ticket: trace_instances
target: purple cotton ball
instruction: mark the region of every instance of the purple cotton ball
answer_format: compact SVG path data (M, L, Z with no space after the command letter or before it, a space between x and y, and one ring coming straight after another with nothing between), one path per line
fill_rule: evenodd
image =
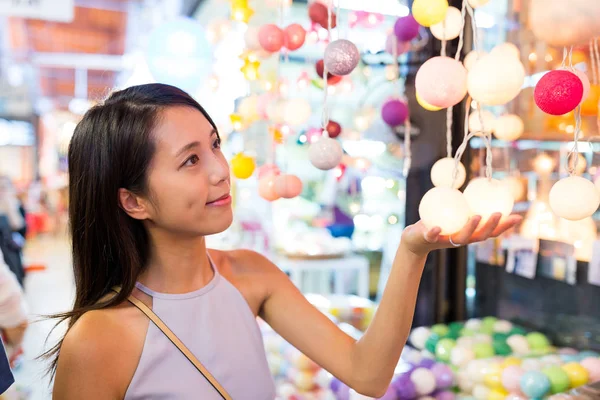
M435 364L436 366L436 361L432 359L426 358L425 358L421 360L421 362L416 366L422 368L431 369Z
M329 43L325 49L324 60L324 64L328 72L337 76L342 76L350 74L358 64L360 60L360 53L355 44L348 40L344 39L339 39Z
M336 399L339 400L349 400L350 398L350 388L346 385L342 383L339 389L336 393Z
M400 400L411 400L417 397L416 387L412 381L409 376L402 376L398 379L394 379L392 386L395 388L396 394Z
M443 392L439 392L435 395L435 399L438 400L455 400L455 398L456 398L454 393L450 391L441 391Z
M418 36L420 26L411 14L407 16L398 18L394 26L394 32L397 37L399 41L407 42L410 41Z
M404 123L408 116L409 110L407 104L397 99L388 100L383 106L381 113L384 122L390 126L395 127L404 124Z
M377 400L397 400L398 398L396 391L396 389L392 386L394 385L390 385L384 395Z
M436 387L439 389L444 389L452 387L454 383L454 375L452 370L446 365L441 363L436 363L431 369L436 381Z
M332 392L337 393L342 385L342 382L338 379L334 377L333 377L330 382L330 384L329 386Z

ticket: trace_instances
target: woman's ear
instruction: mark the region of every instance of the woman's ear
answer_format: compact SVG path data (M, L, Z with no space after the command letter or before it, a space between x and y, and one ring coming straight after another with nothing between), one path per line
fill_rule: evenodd
M146 203L143 199L124 188L120 188L118 191L119 206L131 217L138 220L144 220L150 217L149 211L151 211L147 209Z

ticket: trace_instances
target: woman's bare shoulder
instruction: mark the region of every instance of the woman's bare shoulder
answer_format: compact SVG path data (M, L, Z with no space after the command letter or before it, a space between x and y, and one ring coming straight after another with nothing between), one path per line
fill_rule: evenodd
M54 398L67 399L104 399L123 398L132 379L140 359L149 322L143 314L127 301L118 306L105 309L90 311L81 316L66 334L60 351L54 388Z

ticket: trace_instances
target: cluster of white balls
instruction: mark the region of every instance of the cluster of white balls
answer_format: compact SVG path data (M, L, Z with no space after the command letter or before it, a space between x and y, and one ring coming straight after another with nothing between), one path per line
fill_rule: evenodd
M477 178L470 181L463 193L457 189L462 186L466 177L465 167L459 161L457 165L453 158L446 157L435 163L432 169L431 178L435 187L427 192L422 199L419 208L419 212L421 219L427 228L440 227L443 235L450 235L459 231L468 221L471 216L480 215L485 222L493 213L500 213L504 216L509 215L512 211L515 199L514 191L507 183L495 179Z
M497 139L507 141L513 141L518 139L524 134L524 125L523 121L518 115L512 114L505 114L499 117L497 117L490 111L483 109L481 110L476 110L471 113L468 120L469 131L474 133L483 132L492 132ZM481 121L483 121L483 125L482 127Z

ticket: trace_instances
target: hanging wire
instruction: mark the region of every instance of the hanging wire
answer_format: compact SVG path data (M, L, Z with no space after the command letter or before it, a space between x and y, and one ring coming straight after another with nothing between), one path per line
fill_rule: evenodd
M336 16L337 38L337 39L341 39L342 37L342 32L340 27L342 26L341 23L341 0L337 0Z
M595 86L596 85L598 84L598 80L596 66L596 62L595 49L594 44L596 43L597 45L597 39L595 38L590 40L589 45L589 49L591 62L592 78L592 82Z
M596 69L594 74L600 79L600 52L598 46L598 39L594 37L594 53L596 61L595 63ZM599 83L598 80L595 84Z
M323 100L322 123L322 135L326 137L330 137L327 129L330 119L329 111L328 106L328 94L329 90L328 83L328 72L325 62L324 64L323 78L324 84L324 96ZM332 0L328 0L327 4L328 12L327 37L330 42L331 40L332 11Z
M574 175L577 169L578 164L579 160L579 143L581 131L581 105L578 105L575 111L575 126L574 135L573 142L574 140L573 146L567 157L567 169L570 176Z

